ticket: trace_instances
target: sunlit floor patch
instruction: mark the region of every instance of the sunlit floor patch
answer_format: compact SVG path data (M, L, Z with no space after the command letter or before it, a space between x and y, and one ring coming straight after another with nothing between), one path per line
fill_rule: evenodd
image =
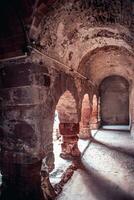
M61 149L61 140L58 140L54 141L54 148L55 162L55 166L54 170L50 173L50 180L52 184L53 185L57 184L60 181L63 174L66 170L72 163L72 161L63 159L60 157ZM80 150L82 154L88 145L90 141L88 140L83 140L79 139L78 144L79 150L80 148ZM93 131L93 136L94 134L97 131Z
M86 151L82 159L81 166L78 170L74 172L74 174L69 182L65 185L63 190L57 199L60 200L93 200L134 200L134 166L134 141L128 132L120 131L104 130L100 130L102 131L98 131Z
M55 162L55 166L54 170L50 173L50 181L52 184L53 185L59 183L59 181L60 181L63 174L67 168L71 165L71 161L63 159L60 157L61 149L61 142L60 140L56 140L55 142L54 140L54 150Z
M125 130L126 131L130 129L131 128L127 125L106 125L102 126L102 129L106 129L111 130L109 129L114 130Z

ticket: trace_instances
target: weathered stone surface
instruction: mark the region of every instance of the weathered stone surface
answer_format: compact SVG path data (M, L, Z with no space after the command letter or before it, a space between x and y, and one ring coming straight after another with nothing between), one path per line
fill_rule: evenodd
M41 199L39 200L44 200L43 192L41 189L41 178L40 174L41 162L35 163L30 165L20 164L13 164L11 160L5 161L3 159L3 161L1 165L1 172L3 176L2 179L2 184L0 197L2 200L9 199L22 200L26 199L27 200L30 198L34 200Z
M100 98L101 96L101 123L105 125L111 124L110 125L116 124L117 125L125 124L128 125L129 123L129 96L128 92L129 90L129 86L127 81L121 77L117 76L111 76L111 77L104 79L104 80L101 85Z
M78 200L93 199L91 200L109 199L124 200L122 199L130 200L134 200L134 193L133 189L134 183L133 178L134 180L134 173L133 169L134 161L134 148L133 141L131 137L128 132L123 131L99 130L95 136L94 140L92 141L84 154L78 169L79 170L75 171L71 179L64 187L61 193L57 199L60 200L70 200L74 200L77 198Z
M62 135L63 139L63 143L61 144L62 152L60 155L62 158L67 159L72 159L76 157L80 157L80 152L78 148L78 138L77 134L79 133L79 124L77 123L78 124L70 123L60 123L59 126L60 134Z
M60 98L60 99L56 108L58 112L60 122L63 123L65 122L66 124L66 122L71 123L77 123L78 121L78 113L77 108L76 101L72 95L69 91L66 91Z
M118 1L111 1L109 5L106 1L102 3L102 1L91 2L91 1L86 2L80 0L76 2L72 0L70 2L66 1L56 2L53 6L53 10L48 13L41 22L40 27L36 33L40 35L40 43L44 51L48 53L52 56L57 58L71 67L77 69L84 56L95 49L102 47L113 45L114 46L124 47L125 48L133 51L133 38L131 34L133 31L132 3L131 1L124 2ZM126 11L126 4L128 9Z
M84 137L90 134L90 128L98 128L99 119L98 114L99 97L101 96L100 102L103 102L103 98L106 94L106 98L113 102L114 95L109 92L111 86L117 89L119 100L116 111L120 112L124 109L120 110L120 102L127 97L120 88L121 84L114 85L112 81L105 87L106 91L103 93L100 87L101 82L107 77L111 80L111 76L120 76L128 82L127 93L129 97L130 101L122 105L130 118L132 136L134 131L133 125L134 119L133 99L134 77L134 18L133 16L134 4L132 0L113 0L109 1L103 0L86 1L80 0L70 0L32 1L28 0L18 1L14 1L14 5L4 0L0 9L0 22L4 20L1 24L0 42L1 46L0 53L0 57L8 58L10 56L24 55L22 59L21 57L3 61L0 66L0 157L4 174L3 178L8 177L13 184L19 182L17 187L18 194L14 188L14 195L19 195L21 197L14 196L14 199L24 197L26 191L35 194L35 200L38 193L36 193L36 186L40 191L40 169L35 167L35 172L33 172L34 164L40 162L44 158L45 162L44 169L44 176L45 198L53 199L55 195L49 181L49 173L54 167L54 158L52 134L53 130L54 115L56 108L59 114L60 123L60 131L63 138L62 151L61 157L75 159L80 157L80 152L77 145L79 130L79 123L81 118L81 132ZM91 107L86 105L82 108L82 101L85 94L89 94L89 100L88 105L92 103L93 94L97 95L97 100L96 105ZM111 117L111 113L104 111L102 103L100 106L102 121L108 121ZM29 183L26 179L26 187L24 187L24 195L21 196L22 191L20 184L24 185L25 178L21 176L20 170L29 177ZM10 180L4 180L9 186L9 194L13 194L10 186ZM10 199L9 195L3 196L4 200ZM32 183L31 173L36 176ZM112 122L117 123L118 119L112 119ZM29 55L24 59L26 51ZM34 199L30 195L28 199ZM67 181L66 176L63 182ZM124 119L122 123L127 122Z
M79 138L82 139L89 139L91 134L90 128L89 123L90 125L91 111L91 105L90 103L88 94L85 94L83 99L82 104L81 116L80 129Z
M4 148L3 155L3 159L9 159L9 157L12 157L12 163L22 164L24 163L30 163L40 160L50 152L50 150L45 152L46 149L43 149L44 144L41 140L43 132L43 126L41 126L41 122L43 122L43 118L44 114L43 113L44 103L47 97L48 87L44 86L44 73L48 75L48 70L43 66L33 64L29 63L17 64L14 65L11 63L1 69L1 75L4 76L1 83L1 90L0 95L1 103L1 116L0 114L1 120L0 124L1 134L1 139L0 143L3 150ZM51 146L51 152L52 150L52 144Z
M1 88L7 88L23 86L32 85L32 84L37 85L44 85L44 78L45 80L44 73L45 75L48 74L49 76L47 68L44 66L34 64L30 63L24 63L22 64L16 64L18 65L11 64L7 66L4 66L4 68L0 69L1 84Z
M93 96L92 105L92 112L90 122L90 128L93 129L98 129L100 126L100 103L96 96L96 95Z
M44 197L44 199L51 199L49 200L55 199L56 195L56 193L50 182L49 177L49 173L45 171L41 171L41 186L43 191Z

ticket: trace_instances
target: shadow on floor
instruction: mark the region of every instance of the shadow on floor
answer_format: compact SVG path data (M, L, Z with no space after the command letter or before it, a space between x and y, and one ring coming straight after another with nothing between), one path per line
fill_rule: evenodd
M93 140L94 138L98 132L100 130L96 130L96 132L92 135L91 135L88 143L86 147L82 153L81 152L81 157L83 157L86 151L89 147L92 142L92 138Z
M119 153L122 153L123 155L128 157L128 156L132 158L134 158L134 148L133 150L131 149L130 149L123 147L113 146L113 145L101 142L93 137L91 138L91 142L102 146L111 150L116 151Z
M107 179L98 173L99 172L87 164L80 160L79 159L78 164L80 173L82 177L82 180L84 184L87 188L87 190L90 190L95 197L99 200L134 200L134 197L133 197L129 194L123 190L122 190L118 184L114 183L111 181Z

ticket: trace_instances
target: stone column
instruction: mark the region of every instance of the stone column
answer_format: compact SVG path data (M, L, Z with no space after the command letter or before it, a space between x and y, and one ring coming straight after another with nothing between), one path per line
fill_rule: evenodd
M91 132L89 124L90 120L92 110L91 112L91 105L90 107L91 103L90 105L89 95L87 94L85 94L82 102L81 116L80 129L79 138L82 139L89 139L91 136Z
M45 199L43 192L41 188L41 173L40 175L41 168L42 158L46 156L46 152L45 152L41 143L41 140L43 132L43 128L42 119L44 110L42 106L45 99L47 95L47 87L49 87L50 83L49 77L46 76L47 71L46 68L29 63L15 64L11 63L0 69L1 84L0 82L0 145L1 149L0 154L0 168L2 175L2 184L0 196L0 200L12 200L10 199L19 200L41 200Z
M100 125L99 117L98 114L99 110L99 106L98 105L99 101L96 97L96 99L94 99L92 108L92 112L90 122L90 129L93 130L91 129L95 130L93 129L98 129Z
M61 144L62 153L60 155L62 158L67 159L71 159L80 157L80 152L78 148L78 138L77 134L79 133L79 123L60 123L59 126L60 134L62 135L63 141L62 146Z
M4 155L4 160L1 164L2 179L1 196L1 200L7 200L11 199L18 200L27 200L31 199L36 200L41 199L39 200L44 200L44 196L41 187L41 177L40 173L41 165L41 161L34 163L25 163L27 164L22 163L20 164L14 162L13 163L14 159L12 156L14 155L9 155L9 152L7 152L8 156Z
M82 114L81 118L80 129L79 138L82 139L89 139L91 136L91 130L89 125L91 114L91 107L90 109L89 105L87 106L82 108Z

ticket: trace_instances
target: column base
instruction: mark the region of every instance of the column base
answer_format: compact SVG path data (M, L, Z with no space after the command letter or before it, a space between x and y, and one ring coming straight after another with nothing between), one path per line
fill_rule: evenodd
M78 148L78 138L77 134L79 133L79 124L71 123L60 123L60 127L59 125L61 136L62 134L62 139L63 143L61 145L61 151L62 151L60 155L63 159L73 159L80 157L81 154Z
M99 129L100 125L100 122L95 122L97 123L92 123L90 124L90 128L91 130L95 130Z
M84 140L89 139L91 138L91 132L90 128L82 128L79 134L79 138L82 139L86 139Z
M81 154L78 148L78 143L77 145L78 141L78 137L77 135L75 136L70 137L72 136L63 136L63 143L61 145L61 149L62 151L60 155L63 159L74 159L76 157L80 157Z

